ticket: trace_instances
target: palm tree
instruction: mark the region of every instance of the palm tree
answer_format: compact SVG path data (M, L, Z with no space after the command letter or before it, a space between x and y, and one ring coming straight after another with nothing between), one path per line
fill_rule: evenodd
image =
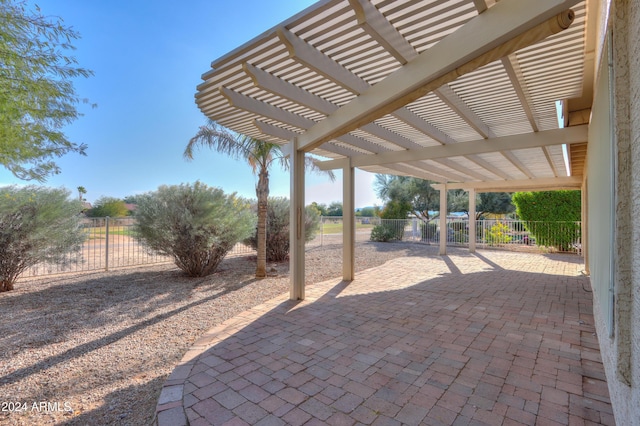
M77 188L79 196L79 199L81 202L84 201L83 195L87 193L87 192L84 186L78 186Z
M276 160L284 169L288 169L289 165L288 158L284 156L281 146L275 143L255 139L247 136L235 134L219 125L214 121L210 120L208 124L200 127L195 136L191 138L183 154L185 158L189 160L193 159L194 148L198 146L205 146L236 159L245 159L251 167L254 174L258 175L258 181L256 187L256 194L258 201L257 247L257 255L256 278L266 278L266 231L267 207L269 192L269 169ZM305 166L312 170L319 170L311 158L305 157ZM329 171L328 175L333 180L334 174Z

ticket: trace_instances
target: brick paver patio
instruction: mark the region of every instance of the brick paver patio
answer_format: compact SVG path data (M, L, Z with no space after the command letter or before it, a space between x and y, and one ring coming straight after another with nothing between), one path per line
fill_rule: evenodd
M294 303L285 295L253 309L211 330L194 345L166 382L158 403L157 424L163 426L195 425L419 425L565 425L614 424L593 321L589 279L581 275L581 258L570 255L536 255L507 252L451 250L449 256L407 256L360 273L352 283L329 281L307 287L307 300Z

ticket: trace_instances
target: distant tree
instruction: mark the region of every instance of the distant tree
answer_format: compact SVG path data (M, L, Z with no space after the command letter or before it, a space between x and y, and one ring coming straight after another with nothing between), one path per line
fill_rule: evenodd
M288 256L290 248L289 234L290 216L290 202L288 198L282 197L270 197L268 201L267 218L267 261L272 262L284 261ZM320 222L320 217L317 207L310 205L305 208L305 241L308 242L314 238L319 228ZM256 249L257 245L257 228L256 232L245 241L245 243ZM252 209L257 211L257 206L254 202Z
M135 231L142 243L155 252L172 257L179 268L191 277L202 277L214 272L229 250L237 243L250 235L255 226L255 215L250 211L248 201L238 197L234 194L226 195L221 189L210 187L200 182L196 183L159 187L157 191L145 194L139 198Z
M257 257L256 278L266 278L266 222L269 191L269 169L274 162L279 162L282 168L288 169L289 165L288 157L283 154L281 146L275 143L254 139L247 136L235 134L214 122L210 120L206 126L201 126L199 130L194 137L189 140L183 156L187 159L193 159L194 149L199 146L207 147L236 159L244 159L250 166L254 174L258 174L258 181L256 187L256 192L258 207ZM320 171L311 157L305 157L305 165L308 170ZM330 171L327 175L333 180L334 176Z
M376 212L374 207L364 207L359 210L358 215L362 217L372 217L376 216Z
M386 202L392 201L400 203L408 203L411 212L417 217L427 222L434 218L431 212L439 210L439 192L430 186L435 182L411 177L385 175L377 174L375 178L374 188L379 198Z
M515 207L512 202L512 194L504 192L496 193L492 192L482 193L476 195L476 212L475 219L480 220L487 214L508 214L515 212ZM469 215L469 193L463 190L459 190L450 195L449 211L456 212L463 212Z
M78 186L77 189L79 197L79 201L83 202L84 201L84 196L87 192L84 186Z
M13 290L16 279L28 268L44 262L65 265L71 262L68 254L80 249L85 237L80 221L81 203L77 200L70 200L70 191L33 186L20 187L10 186L0 188L0 292Z
M319 204L316 202L312 202L309 206L317 210L320 216L327 216L327 206L324 204Z
M533 234L536 239L536 245L555 247L563 252L569 250L579 236L579 227L578 223L581 219L581 195L580 191L563 190L561 191L524 192L518 192L513 195L513 201L516 207L516 213L525 223L527 230Z
M407 217L409 213L412 210L411 205L408 201L400 201L392 200L387 203L380 214L380 218L383 219L379 225L377 225L372 229L370 237L371 241L384 242L395 240L402 240Z
M124 217L130 214L125 202L123 200L112 197L103 196L96 200L93 208L89 210L88 215L91 217Z
M47 177L60 171L54 159L71 152L85 155L86 145L73 143L68 140L62 129L80 116L76 106L80 101L73 86L73 78L91 76L93 72L77 66L77 59L64 52L75 49L71 42L79 38L79 34L63 23L61 18L44 16L36 5L35 11L29 10L27 1L11 0L0 0L0 142L0 163L20 179L45 181Z
M327 207L326 216L330 216L339 217L343 216L343 206L341 202L334 201L336 202L329 203L331 204Z
M512 201L512 193L501 192L499 193L480 193L479 197L479 201L477 204L477 210L480 214L477 217L478 219L485 214L509 214L515 212L515 206Z
M127 204L137 204L138 202L138 200L141 195L139 194L135 195L130 195L123 198L124 203Z

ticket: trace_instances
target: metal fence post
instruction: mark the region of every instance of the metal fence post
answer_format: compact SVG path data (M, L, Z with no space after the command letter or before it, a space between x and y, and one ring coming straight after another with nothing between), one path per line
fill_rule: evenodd
M105 219L105 232L106 236L105 251L105 271L109 271L109 219L108 215Z

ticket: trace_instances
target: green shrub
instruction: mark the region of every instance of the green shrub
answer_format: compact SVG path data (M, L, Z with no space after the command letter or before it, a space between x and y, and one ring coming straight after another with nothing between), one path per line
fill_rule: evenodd
M380 225L377 225L372 228L370 238L371 241L380 242L387 242L397 240L402 240L403 235L404 231L403 227L395 227L395 224L382 220Z
M402 240L404 235L404 228L407 222L406 219L408 214L411 210L411 206L408 202L396 201L393 200L388 202L380 214L381 224L374 226L371 232L370 241L385 242L396 240Z
M221 189L211 187L199 182L192 184L185 184L159 187L157 191L140 196L136 214L137 222L135 229L136 234L142 243L155 252L173 257L175 264L189 276L194 277L206 276L214 272L226 254L238 242L246 238L254 229L256 221L255 215L251 212L247 201L232 194L227 196Z
M469 239L468 221L460 222L462 221L455 221L447 223L448 229L454 232L447 231L449 234L453 234L451 238L453 242L460 243L468 243Z
M436 238L438 226L437 223L433 222L421 222L420 225L421 233L421 237L422 241L425 241Z
M272 262L284 261L289 254L290 244L289 226L290 220L290 204L289 199L282 197L269 197L267 207L267 230L266 251L267 261ZM305 208L305 241L310 241L315 237L320 225L320 219L319 210L315 207L310 205ZM252 235L245 240L245 244L257 249L257 228ZM257 210L257 206L254 205L252 209Z
M458 233L462 233L466 231L467 231L467 222L454 221L452 222L448 222L447 226L455 232Z
M560 191L526 192L515 193L512 199L518 215L525 223L525 227L535 238L536 244L548 247L554 247L561 251L570 250L572 246L580 237L580 227L578 223L581 219L581 196L580 191L564 190Z
M87 214L91 217L124 217L129 215L130 213L124 201L113 197L101 197L94 203L94 207L89 210Z
M393 201L388 202L385 207L380 214L380 219L406 219L408 214L411 210L411 205L407 202L395 201L391 200Z
M0 188L0 292L13 290L15 282L19 275L28 268L43 262L54 263L64 266L71 261L67 255L71 252L78 251L85 239L80 216L82 205L79 200L70 200L68 190L31 186L19 188L11 186Z
M512 241L513 238L509 234L510 230L509 226L501 222L497 222L491 226L491 227L486 233L485 237L487 242L490 246L493 246L501 244L506 244Z

